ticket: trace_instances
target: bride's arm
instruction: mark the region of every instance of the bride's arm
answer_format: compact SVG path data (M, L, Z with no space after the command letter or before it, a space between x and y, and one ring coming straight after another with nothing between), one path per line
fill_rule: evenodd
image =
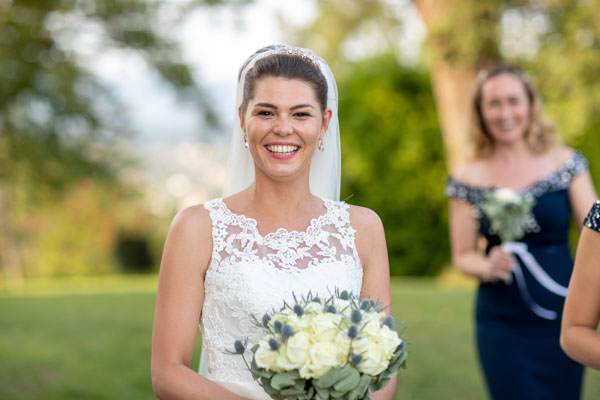
M388 254L383 225L378 215L370 209L355 206L351 206L351 225L356 229L355 240L357 249L363 268L363 276L361 298L369 297L374 300L379 299L384 306L388 306L384 311L388 314L392 314L391 305L390 280ZM383 389L369 396L374 400L388 400L393 398L396 388L396 377L394 377Z
M151 367L152 383L155 394L161 399L241 399L239 397L201 376L189 367L193 352L204 298L204 275L210 261L212 249L211 224L207 211L201 206L193 206L182 211L174 218L168 233L161 262L153 330Z

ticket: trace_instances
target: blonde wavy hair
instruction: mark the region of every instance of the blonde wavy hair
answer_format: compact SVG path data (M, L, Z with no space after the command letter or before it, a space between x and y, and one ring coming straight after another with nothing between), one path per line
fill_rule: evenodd
M517 77L522 83L528 97L530 108L530 123L525 135L525 142L534 153L543 153L560 142L553 124L542 119L542 101L529 76L519 68L513 65L505 64L499 64L487 69L480 71L473 94L471 108L472 120L468 140L470 147L470 158L475 159L484 157L490 154L493 150L495 143L484 122L481 108L482 98L482 89L486 82L496 76L507 73Z

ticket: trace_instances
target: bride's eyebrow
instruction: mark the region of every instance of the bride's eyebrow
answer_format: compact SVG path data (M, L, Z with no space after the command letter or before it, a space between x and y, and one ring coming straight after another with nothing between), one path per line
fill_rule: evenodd
M301 104L293 106L289 109L293 110L303 108L315 108L313 105L309 104ZM258 103L253 106L258 107L262 107L276 109L278 108L274 105L270 103Z

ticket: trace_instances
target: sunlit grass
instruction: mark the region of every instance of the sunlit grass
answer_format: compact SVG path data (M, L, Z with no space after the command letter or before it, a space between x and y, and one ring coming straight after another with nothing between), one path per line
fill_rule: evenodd
M96 278L74 278L66 280L28 282L17 292L0 292L0 399L146 399L153 398L149 375L151 334L157 276L112 276ZM404 337L410 344L408 368L400 372L397 399L481 399L485 396L473 349L471 307L474 286L453 280L443 280L444 284L422 279L408 280L393 281L393 310L397 320L404 320ZM596 371L588 371L585 400L600 398L600 374ZM199 352L197 347L191 365L197 369Z

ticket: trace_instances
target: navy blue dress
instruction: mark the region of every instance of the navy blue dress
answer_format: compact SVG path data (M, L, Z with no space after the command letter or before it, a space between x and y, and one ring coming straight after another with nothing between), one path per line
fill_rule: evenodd
M598 200L593 206L587 216L584 222L584 226L588 228L596 231L600 233L600 200Z
M528 268L520 257L516 257L520 265L518 277L516 271L510 285L501 281L492 283L481 283L477 292L475 309L476 335L478 355L491 398L497 400L512 399L526 399L530 400L553 399L569 400L580 398L583 374L583 366L567 357L559 346L560 327L564 296L551 292ZM577 151L563 166L545 178L536 182L520 193L533 196L536 202L532 211L539 227L536 231L528 233L518 241L526 244L528 252L533 256L546 275L558 285L567 288L574 264L567 244L571 213L567 190L573 178L588 168L587 160ZM446 186L446 196L472 203L474 210L480 210L485 194L494 188L471 187L449 176ZM500 245L500 239L489 232L489 222L481 212L475 214L480 216L480 232L487 240L486 255L494 245ZM540 309L545 311L546 315L539 313Z

